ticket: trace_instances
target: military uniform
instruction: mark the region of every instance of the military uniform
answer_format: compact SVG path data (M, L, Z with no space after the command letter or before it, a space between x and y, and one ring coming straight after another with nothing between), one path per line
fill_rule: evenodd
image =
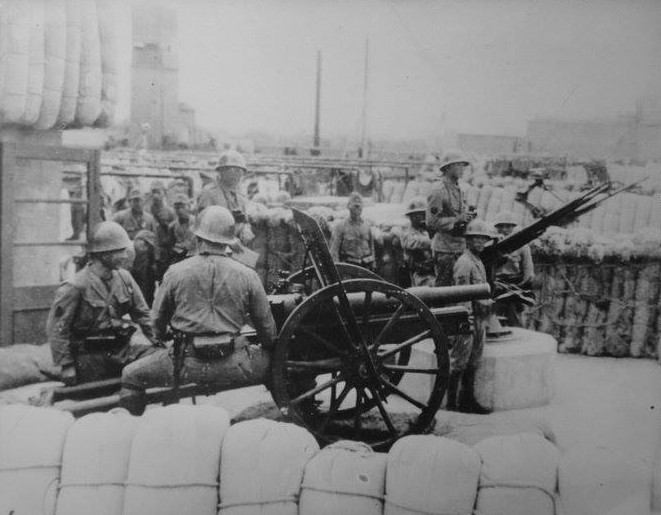
M402 238L402 246L405 258L411 277L411 286L435 286L434 263L431 251L431 241L426 231L416 229L411 226L404 234Z
M215 180L205 186L200 193L197 202L197 208L199 213L209 206L219 206L224 207L234 214L239 211L245 216L247 204L247 198L238 191L222 188ZM254 237L248 221L242 222L237 221L235 231L236 235L239 237L243 244L247 245Z
M179 256L182 258L188 257L195 253L196 247L196 240L191 228L195 225L195 220L193 216L190 216L186 222L181 222L178 217L168 225L168 237L174 252L169 262L173 262L177 261L176 257Z
M472 310L474 318L474 333L472 337L456 337L453 346L451 353L452 369L458 371L462 371L469 367L475 367L481 357L486 336L486 327L485 323L490 313L491 299L482 299L467 303L468 307ZM454 284L463 285L484 284L488 282L485 268L479 257L467 249L457 260L453 268Z
M181 373L181 383L199 383L225 387L262 380L267 372L269 361L266 349L270 348L276 335L276 329L266 294L255 271L237 262L222 252L203 250L199 254L171 266L165 275L153 307L152 313L157 337L165 339L169 327L178 332L187 335L226 335L235 338L243 326L250 321L256 331L262 346L240 344L241 340L237 338L234 353L223 359L207 359L200 357L190 345L186 345ZM140 398L147 387L174 385L172 350L163 349L126 367L122 375L122 388L134 393L128 397Z
M435 182L428 198L426 216L426 226L429 232L433 234L431 246L435 258L436 280L436 286L449 286L453 284L453 266L465 248L465 239L462 235L455 232L455 225L460 214L467 212L467 205L464 194L457 183L444 176L440 181Z
M530 247L526 245L510 253L503 256L504 261L496 268L495 273L496 277L501 276L501 277L513 279L516 283L525 283L530 281L534 275L534 267Z
M152 347L130 345L130 336L112 339L123 316L129 314L132 320L139 325L148 339L155 342L148 308L137 284L127 271L120 269L111 272L109 280L103 280L87 266L58 289L48 317L47 326L48 339L55 364L64 367L75 364L78 382L94 381L118 376L125 365L153 351Z
M112 220L122 226L128 234L132 241L140 230L148 230L156 234L156 223L152 215L144 211L141 215L135 215L130 208L118 212L113 215Z
M151 204L148 209L154 219L154 231L156 238L155 256L156 270L156 280L160 282L170 262L170 253L172 246L170 242L168 230L169 225L175 220L175 213L171 208L165 205L157 206Z
M357 222L348 218L340 223L334 228L331 238L330 249L333 260L357 265L372 269L375 263L375 255L374 242L369 223L360 218Z

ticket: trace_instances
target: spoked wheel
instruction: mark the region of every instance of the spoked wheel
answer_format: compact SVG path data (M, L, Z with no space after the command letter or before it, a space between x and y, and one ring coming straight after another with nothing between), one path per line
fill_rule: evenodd
M325 287L309 297L293 311L283 326L276 342L272 365L272 391L275 402L291 420L305 426L324 444L340 439L362 440L378 450L386 450L402 435L428 432L433 427L434 417L446 392L449 369L447 339L441 326L422 301L399 287L382 281L367 279L354 279Z
M288 283L294 283L303 284L305 293L309 295L318 290L322 287L318 279L317 272L314 267L309 266L304 269L296 272L288 277ZM379 275L365 268L352 264L339 262L334 264L341 280L358 279L366 279L383 280Z

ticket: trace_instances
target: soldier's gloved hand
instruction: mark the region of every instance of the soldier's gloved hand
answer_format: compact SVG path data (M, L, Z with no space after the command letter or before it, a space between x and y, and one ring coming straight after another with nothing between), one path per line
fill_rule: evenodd
M77 384L77 380L75 367L72 363L71 365L66 365L62 367L61 372L61 379L65 386L73 386Z

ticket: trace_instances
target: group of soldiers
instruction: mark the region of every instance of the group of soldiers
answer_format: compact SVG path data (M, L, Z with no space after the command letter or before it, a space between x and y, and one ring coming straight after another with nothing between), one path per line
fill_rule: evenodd
M246 200L238 189L247 167L240 153L228 151L220 155L215 179L205 186L197 199L196 218L190 211L189 196L177 196L172 209L164 203L165 189L159 181L152 182L150 204L145 208L139 192L129 194L129 207L98 225L88 243L89 264L59 288L49 314L47 330L55 363L61 367L63 380L67 386L122 375L121 404L135 414L141 414L146 405L145 390L150 387L169 386L182 382L231 384L263 376L276 331L264 286L256 272L242 260L254 235L246 218ZM458 183L469 162L461 153L449 151L440 163L441 178L435 183L427 199L416 199L408 208L411 226L402 243L410 266L412 285L442 285L487 283L487 274L478 256L494 235L467 205ZM492 309L491 299L472 302L475 324L473 338L456 337L452 343L452 363L447 408L476 413L487 412L475 400L473 386L476 368L485 339L485 322ZM368 223L362 219L363 198L354 192L348 198L349 218L333 227L329 246L334 259L373 270L375 265L374 239ZM508 276L522 284L532 279L532 262L525 252L510 256L504 266ZM249 321L256 331L261 345L249 344L241 335L241 329ZM141 346L130 343L135 326L127 322L125 314L139 327L150 344ZM495 224L503 235L511 233L516 223L506 214ZM126 270L127 249L135 248L134 276ZM166 342L174 340L180 352L179 368L175 370L176 355ZM142 263L143 256L153 256L153 262ZM158 280L160 285L154 298L154 286ZM153 275L139 275L148 268Z

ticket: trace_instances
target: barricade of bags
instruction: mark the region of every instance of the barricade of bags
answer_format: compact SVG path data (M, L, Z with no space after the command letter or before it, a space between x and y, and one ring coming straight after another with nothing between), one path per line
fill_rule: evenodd
M472 447L458 441L434 435L413 435L398 440L388 453L377 453L361 442L340 441L321 449L311 434L299 426L260 418L231 425L227 412L219 407L179 405L151 409L143 417L134 417L121 409L89 415L76 420L68 413L54 409L13 405L0 407L0 513L73 515L95 513L106 515L157 513L162 515L188 513L216 515L397 514L454 514L563 515L648 514L661 506L652 506L652 492L658 492L659 485L652 486L649 470L609 449L571 449L562 455L552 442L535 433L524 433L487 437Z

